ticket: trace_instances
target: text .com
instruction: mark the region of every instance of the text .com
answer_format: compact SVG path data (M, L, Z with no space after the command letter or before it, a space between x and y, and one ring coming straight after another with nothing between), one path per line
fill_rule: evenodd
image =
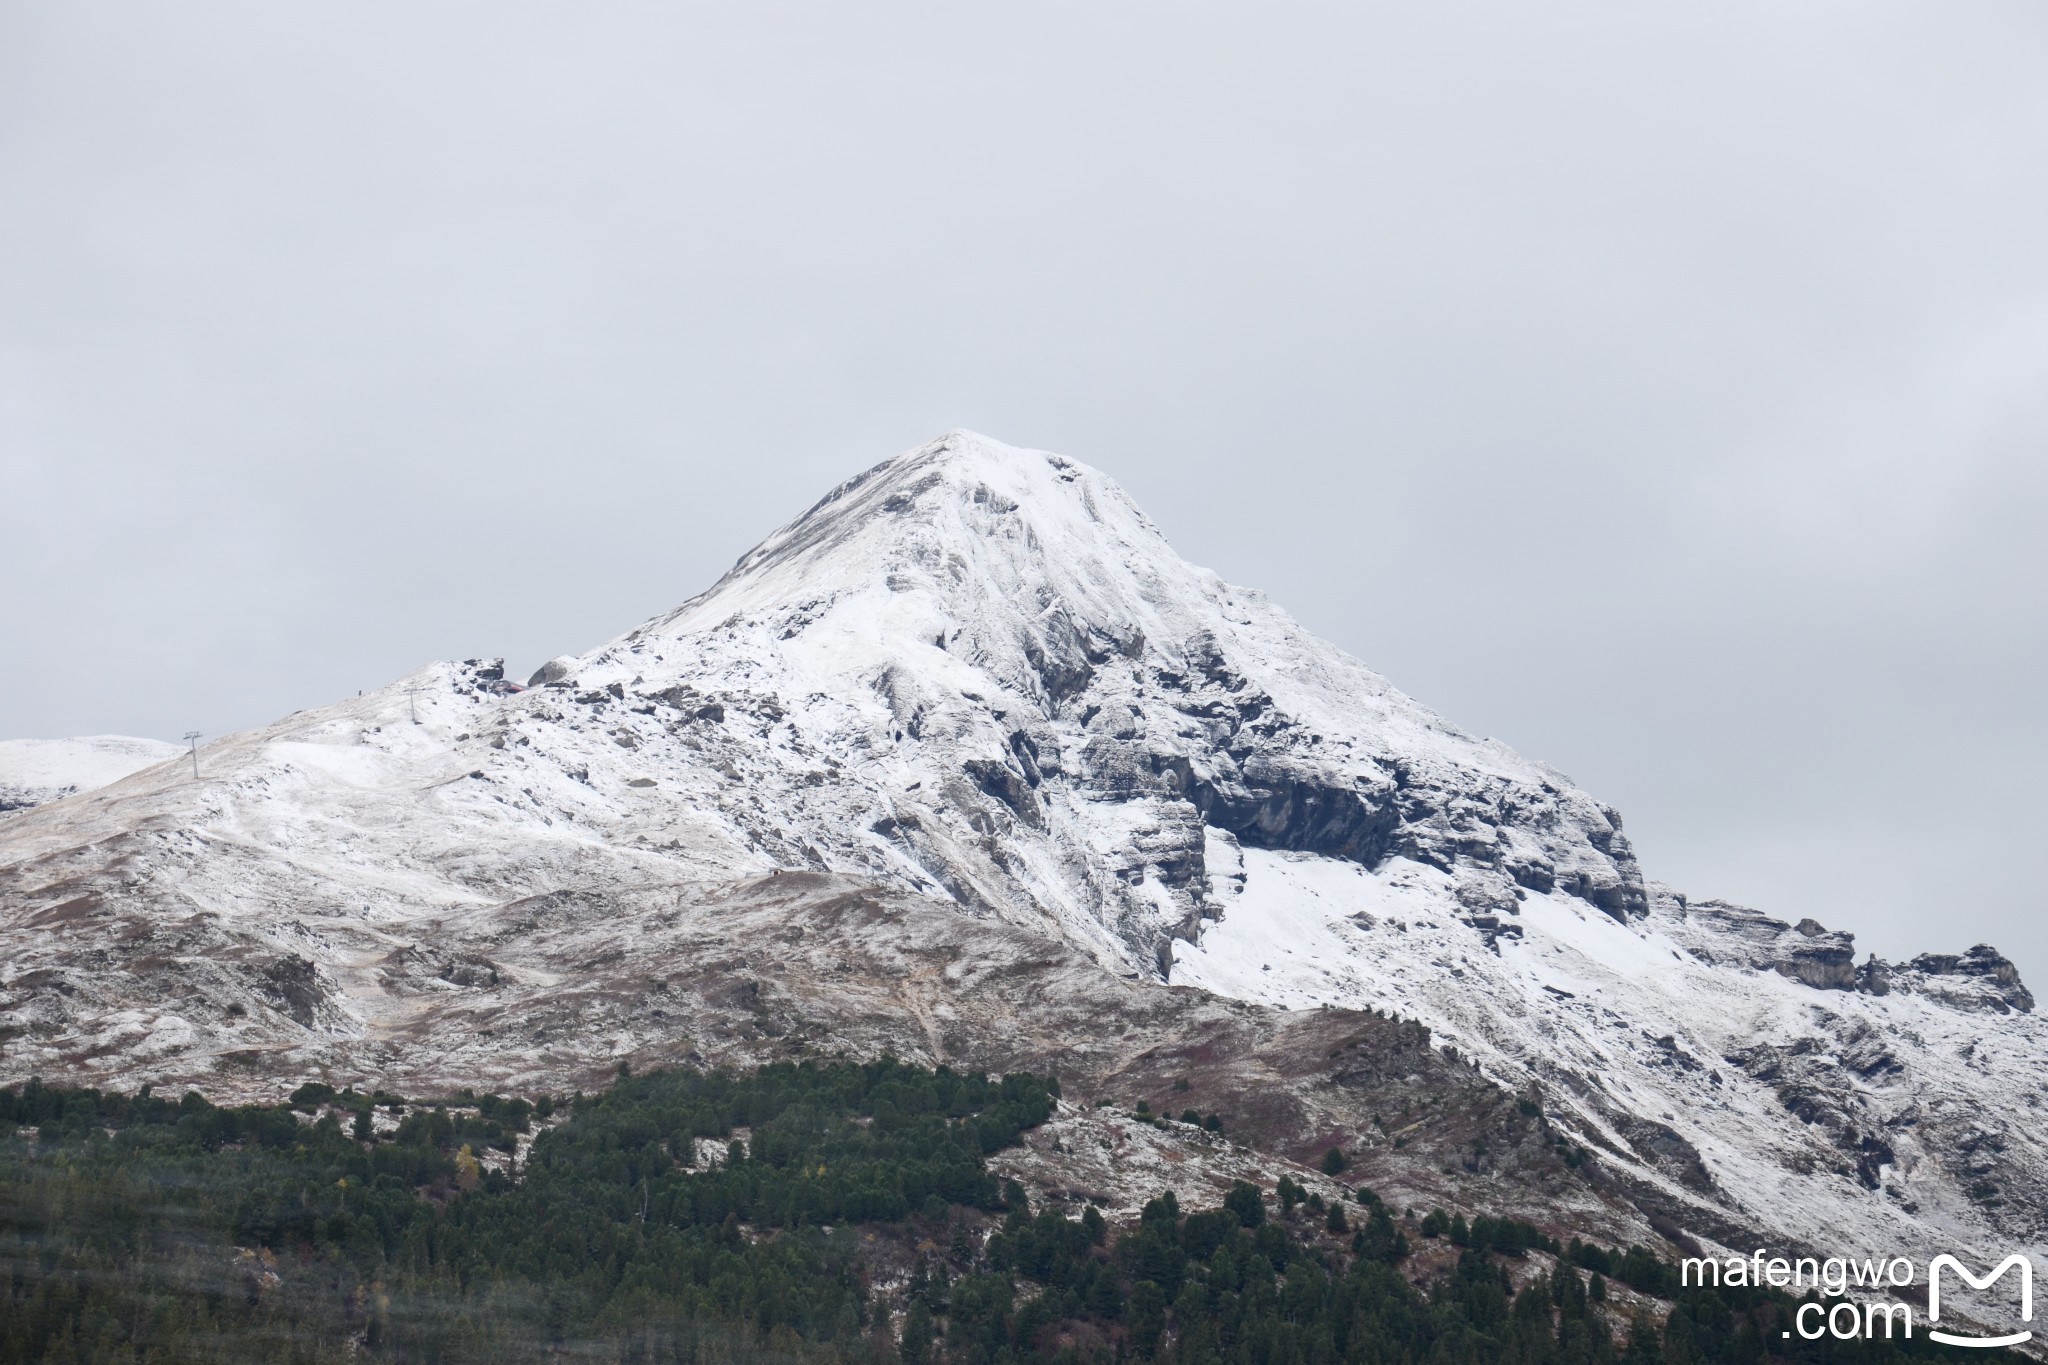
M1795 1328L1784 1333L1815 1340L1825 1335L1843 1340L1914 1335L1913 1307L1908 1303L1852 1302L1842 1297L1851 1291L1889 1292L1917 1284L1926 1285L1928 1338L1945 1344L1973 1347L2002 1347L2020 1344L2031 1338L2031 1328L1989 1336L1941 1330L1943 1277L1986 1291L2010 1272L2018 1272L2018 1321L2032 1321L2032 1262L2016 1252L1981 1275L1953 1255L1941 1254L1929 1261L1924 1279L1911 1259L1788 1258L1769 1256L1759 1249L1751 1258L1689 1258L1681 1261L1681 1284L1687 1287L1740 1287L1815 1290L1838 1301L1832 1304L1806 1301L1794 1313Z

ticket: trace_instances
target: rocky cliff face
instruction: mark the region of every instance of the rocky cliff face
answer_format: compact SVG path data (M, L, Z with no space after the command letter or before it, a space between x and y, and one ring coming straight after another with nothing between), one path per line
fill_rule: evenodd
M0 819L0 1078L196 1079L255 1086L318 1065L344 1078L543 1080L600 1073L614 1058L721 1057L736 1048L855 1047L991 1065L1038 1064L1133 1090L1183 1079L1250 1114L1276 1152L1343 1135L1387 1181L1446 1197L1485 1180L1539 1194L1553 1212L1657 1224L1753 1249L1757 1236L1836 1247L2041 1245L2048 1221L2048 1151L2028 1119L2048 1094L2048 1043L2023 984L1992 950L1857 966L1850 937L1646 884L1615 814L1557 773L1450 725L1250 592L1182 562L1113 482L1077 463L956 433L846 482L684 606L584 655L556 658L519 692L494 660L432 666L386 689L207 746L199 781L170 767ZM860 914L749 890L775 874L823 876ZM1340 1078L1354 1040L1375 1059Z

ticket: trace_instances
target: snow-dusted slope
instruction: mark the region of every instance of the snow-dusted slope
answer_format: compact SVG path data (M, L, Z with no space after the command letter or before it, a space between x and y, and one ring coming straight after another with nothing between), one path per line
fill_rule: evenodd
M779 868L837 872L1067 942L1115 974L1162 979L1276 1007L1365 1006L1422 1019L1502 1086L1528 1096L1661 1216L1708 1237L1760 1229L1839 1249L2043 1244L2048 1156L2030 1122L2048 1091L2041 1026L2010 967L1988 950L1891 969L1849 960L1846 938L1646 886L1614 814L1557 773L1450 725L1253 593L1184 563L1116 485L1083 465L957 432L849 481L752 552L706 594L586 655L556 659L520 693L488 662L431 666L378 692L206 746L199 780L171 765L110 789L0 819L13 965L0 968L0 1025L20 1034L0 1055L0 1074L61 1065L124 1074L196 1055L259 1056L298 1037L411 1037L395 971L484 992L502 983L427 931L523 898L574 889L582 907L624 906L642 885L752 877ZM92 938L94 917L143 903L180 924L148 961L211 956L212 966L145 991L92 979L44 930ZM1390 1113L1376 1141L1391 1149L1407 1119Z
M150 739L105 735L61 740L23 739L0 741L0 812L39 805L73 793L100 788L143 769L176 757L181 751L176 745Z
M1243 849L1225 875L1235 882L1222 920L1178 960L1175 979L1229 996L1289 1006L1376 1004L1422 1020L1509 1083L1539 1087L1547 1105L1587 1142L1634 1163L1695 1229L1716 1230L1698 1206L1719 1208L1735 1226L1801 1230L1810 1241L1839 1248L1924 1248L1948 1235L1984 1245L2042 1244L2048 1158L2037 1121L2048 1096L2048 1034L2008 964L1989 951L1884 970L1883 996L1857 987L1808 984L1827 967L1847 966L1849 938L1808 923L1797 929L1724 904L1694 905L1660 887L1647 914L1622 923L1565 894L1529 892L1499 935L1480 935L1455 920L1452 875L1400 858L1372 870L1312 856Z

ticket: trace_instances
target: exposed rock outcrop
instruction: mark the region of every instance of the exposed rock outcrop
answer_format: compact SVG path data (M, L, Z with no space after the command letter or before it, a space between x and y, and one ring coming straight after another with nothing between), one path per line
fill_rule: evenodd
M1961 1008L2032 1012L2035 1000L2022 982L2015 966L1992 946L1979 943L1960 955L1921 954L1889 974L1900 988L1918 990Z

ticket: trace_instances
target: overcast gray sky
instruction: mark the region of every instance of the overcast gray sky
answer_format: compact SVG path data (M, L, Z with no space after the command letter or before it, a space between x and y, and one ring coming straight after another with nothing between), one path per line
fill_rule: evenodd
M505 653L517 668L588 647L689 596L835 480L956 424L1085 459L1119 478L1189 558L1261 589L1449 717L1559 766L1622 809L1650 872L1681 887L1847 928L1888 957L1992 939L2048 988L2041 866L2048 602L2048 7L2026 3L1070 4L136 4L0 3L0 737L221 732L354 692L433 658Z

